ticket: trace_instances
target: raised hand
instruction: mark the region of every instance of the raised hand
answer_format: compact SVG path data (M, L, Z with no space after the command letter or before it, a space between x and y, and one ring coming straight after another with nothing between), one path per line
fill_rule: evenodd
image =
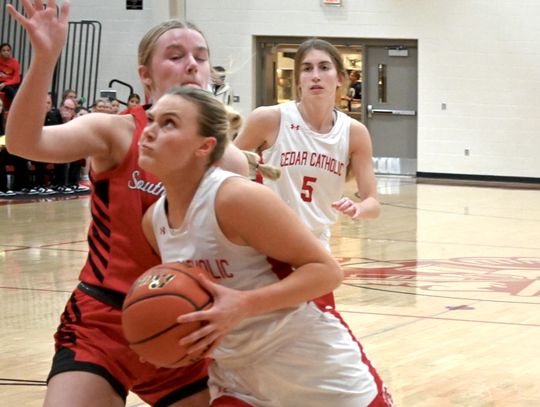
M25 11L26 17L21 14L10 3L6 7L11 16L24 28L28 35L34 51L35 55L41 58L53 58L56 62L66 41L68 29L69 1L65 0L62 3L59 16L57 17L56 0L48 0L45 6L42 0L35 0L34 5L28 0L22 0L23 7Z

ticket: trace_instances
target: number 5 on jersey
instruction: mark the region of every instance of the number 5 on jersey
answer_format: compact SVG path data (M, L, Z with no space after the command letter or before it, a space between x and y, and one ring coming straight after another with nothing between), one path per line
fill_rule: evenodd
M313 189L313 185L317 180L317 178L315 177L304 176L303 181L301 196L301 199L305 202L312 202Z

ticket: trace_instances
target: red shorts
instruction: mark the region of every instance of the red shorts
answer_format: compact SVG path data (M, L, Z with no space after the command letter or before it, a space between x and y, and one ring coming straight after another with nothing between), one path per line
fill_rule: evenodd
M130 390L150 405L166 405L189 396L207 388L207 370L211 360L203 360L189 367L173 369L158 368L149 363L142 363L136 353L130 349L123 335L121 324L121 310L98 300L76 289L71 296L61 317L61 323L55 335L55 344L56 352L48 379L59 373L70 371L84 371L94 373L106 379L120 396L125 400Z

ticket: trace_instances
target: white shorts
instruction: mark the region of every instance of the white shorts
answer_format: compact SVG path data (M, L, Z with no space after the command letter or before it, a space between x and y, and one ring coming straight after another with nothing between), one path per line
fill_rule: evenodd
M358 344L354 340L345 326L332 314L320 311L315 305L311 304L305 308L307 324L287 331L287 340L275 351L255 363L239 366L226 366L217 360L211 364L209 372L209 386L212 400L225 395L237 398L257 407L297 407L301 406L318 407L357 407L368 406L377 395L377 387L368 366L362 362L362 354ZM279 337L280 343L284 337Z

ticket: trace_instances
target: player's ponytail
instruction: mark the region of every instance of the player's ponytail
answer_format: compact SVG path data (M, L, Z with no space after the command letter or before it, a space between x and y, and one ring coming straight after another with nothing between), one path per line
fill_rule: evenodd
M257 172L265 178L272 180L277 180L281 174L281 170L270 165L259 163L259 156L254 152L242 150L248 161L249 166L250 178L254 179ZM243 118L238 112L229 106L225 105L225 109L227 114L228 124L228 136L230 141L234 140L238 133L243 123Z
M250 151L242 150L247 159L249 164L250 174L254 174L258 171L263 177L272 180L276 180L280 177L281 173L280 169L270 165L260 163L259 156L255 153Z

